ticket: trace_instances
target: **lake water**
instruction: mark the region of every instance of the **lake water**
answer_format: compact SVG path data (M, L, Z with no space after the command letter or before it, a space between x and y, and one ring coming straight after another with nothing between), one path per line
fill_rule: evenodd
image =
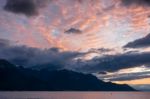
M150 99L150 93L146 92L0 92L0 99Z

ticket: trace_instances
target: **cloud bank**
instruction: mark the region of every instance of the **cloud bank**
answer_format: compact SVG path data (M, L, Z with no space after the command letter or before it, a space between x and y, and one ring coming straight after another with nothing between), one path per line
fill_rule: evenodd
M37 66L41 66L49 64L53 65L55 67L52 67L53 69L62 68L72 69L83 72L90 73L106 71L111 72L115 72L119 70L128 68L137 67L143 65L149 67L150 61L150 52L141 52L143 53L137 52L125 53L121 54L109 55L104 55L99 57L97 56L93 58L90 60L83 60L79 58L79 57L84 57L84 55L86 55L93 52L91 52L91 51L83 53L83 52L64 51L61 51L57 48L44 49L44 50L41 49L24 46L16 46L9 43L9 41L2 39L0 39L0 47L1 45L0 54L0 58L6 59L18 65L27 66L25 67ZM73 59L78 58L80 59L78 59L75 60Z
M50 69L58 69L65 68L65 64L72 61L75 57L77 57L81 55L83 55L83 53L75 52L62 52L57 48L44 49L44 50L36 48L29 47L25 46L17 46L10 44L10 41L2 39L0 39L0 58L2 59L6 59L13 63L17 65L19 65L27 67L36 66L40 66L49 65L50 67Z
M96 57L91 60L86 61L82 63L78 63L78 68L76 68L78 71L89 72L91 73L103 71L113 72L117 72L118 70L125 69L129 68L138 67L142 65L149 66L150 62L150 52L145 52L141 53L137 52L138 53L127 53L112 55L107 55L100 57Z

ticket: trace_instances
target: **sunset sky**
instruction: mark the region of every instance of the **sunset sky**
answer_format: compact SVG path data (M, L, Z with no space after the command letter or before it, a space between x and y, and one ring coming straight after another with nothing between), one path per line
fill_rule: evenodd
M52 69L60 69L64 68L86 73L92 73L102 80L107 81L111 81L116 83L125 84L130 84L136 88L140 88L150 90L150 22L150 0L0 0L0 57L8 60L17 65L22 65L28 67L50 63L51 64L60 65L56 67L52 67Z

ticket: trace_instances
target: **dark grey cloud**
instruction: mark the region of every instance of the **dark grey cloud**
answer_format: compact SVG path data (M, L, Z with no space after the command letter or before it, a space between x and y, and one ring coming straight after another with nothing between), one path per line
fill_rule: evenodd
M92 48L88 51L91 53L97 53L102 54L113 51L113 49L103 48L96 49Z
M142 65L144 65L148 67L149 67L150 61L150 52L137 53L133 52L135 53L127 53L121 54L111 55L107 55L99 57L96 57L91 60L86 61L78 63L78 67L76 68L75 69L79 71L93 73L102 71L115 72L122 69L130 68L134 67L138 67Z
M81 34L83 32L80 30L75 28L71 28L67 30L64 32L67 34Z
M122 0L122 4L126 6L138 5L141 6L150 6L150 0Z
M48 1L52 1L50 0L7 0L6 5L4 7L5 10L11 12L19 14L23 14L27 16L29 16L38 15L39 11L39 9L47 5Z
M139 48L146 47L150 47L150 34L148 34L148 35L144 37L131 42L130 42L123 47L125 48Z
M75 58L81 55L83 55L83 53L67 51L63 52L58 49L58 48L42 49L35 48L24 46L16 46L9 44L9 41L2 39L0 39L0 57L1 59L5 59L17 65L26 66L24 67L40 66L49 65L51 69L56 69L65 68L65 64L72 61Z

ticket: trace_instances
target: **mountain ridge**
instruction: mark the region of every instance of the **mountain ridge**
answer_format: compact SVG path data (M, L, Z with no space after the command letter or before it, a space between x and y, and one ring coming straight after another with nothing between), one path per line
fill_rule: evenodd
M17 67L14 65L5 60L0 60L0 81L1 79L0 86L0 90L3 91L136 91L136 90L127 85L120 85L109 82L104 82L100 80L96 77L91 74L85 74L73 71L67 70L60 70L50 71L45 69L41 70L35 70L27 68L21 67Z

